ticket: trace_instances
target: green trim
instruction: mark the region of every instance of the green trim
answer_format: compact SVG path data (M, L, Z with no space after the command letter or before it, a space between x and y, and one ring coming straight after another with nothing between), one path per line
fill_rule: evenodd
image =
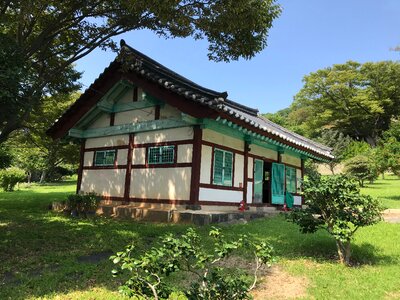
M215 121L207 119L205 123L207 128L209 128L221 133L237 138L247 140L251 139L251 143L253 143L262 147L278 151L282 151L286 154L295 155L300 158L306 156L313 159L324 162L329 162L329 160L317 156L302 150L293 147L277 141L247 129L231 122L226 119L221 119L219 116Z
M152 131L164 129L169 129L173 128L186 127L194 124L192 124L185 121L173 119L166 120L154 120L133 124L126 124L113 126L101 128L82 130L74 128L70 129L69 136L80 138L90 138L108 136L131 133L140 132Z

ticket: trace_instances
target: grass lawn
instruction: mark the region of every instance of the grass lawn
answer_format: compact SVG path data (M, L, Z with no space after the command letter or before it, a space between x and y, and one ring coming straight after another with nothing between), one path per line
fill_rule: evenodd
M128 242L134 242L141 247L146 247L159 236L167 232L181 233L188 227L184 225L149 224L138 222L97 218L85 220L73 219L48 211L48 205L51 201L64 199L68 193L74 192L75 182L71 182L42 186L34 186L11 193L0 192L0 299L122 299L116 291L120 280L111 277L112 263L106 259L94 262L88 255L97 253L99 257L107 257L111 253L122 250ZM250 234L256 238L269 240L275 248L278 258L277 266L292 276L303 278L308 283L304 299L400 299L400 224L381 223L361 230L357 233L353 249L354 260L358 263L357 267L343 267L335 261L335 243L324 231L313 235L301 235L296 226L285 221L281 215L270 219L258 220L243 224L224 227L226 235ZM209 229L203 226L199 231L204 235Z
M381 177L372 184L366 184L366 188L362 188L362 192L378 198L382 201L385 207L390 208L400 208L400 179L398 176L390 175L385 175L385 180L381 179Z

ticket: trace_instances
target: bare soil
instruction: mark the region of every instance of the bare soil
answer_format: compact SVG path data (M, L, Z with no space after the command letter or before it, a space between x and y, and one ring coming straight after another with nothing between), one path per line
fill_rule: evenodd
M294 276L289 274L283 270L278 266L273 266L267 273L266 275L261 278L256 288L252 293L255 300L261 300L274 299L278 300L283 299L295 299L302 298L307 296L307 289L309 282L307 278Z

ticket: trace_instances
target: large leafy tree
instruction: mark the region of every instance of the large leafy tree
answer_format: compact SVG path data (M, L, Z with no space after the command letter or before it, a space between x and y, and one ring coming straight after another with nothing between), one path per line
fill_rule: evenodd
M0 2L0 75L0 143L6 140L10 133L22 127L33 110L39 106L45 95L53 94L57 92L68 93L76 88L75 82L80 75L72 68L72 64L98 47L117 49L112 37L132 30L149 29L163 37L186 37L191 36L197 39L207 39L209 43L209 58L218 61L237 60L240 56L249 59L265 47L268 33L274 19L279 16L281 10L274 0L167 0L162 1L150 0L67 0L63 1L47 0L27 0L9 1Z
M350 61L344 64L338 64L312 73L304 77L304 86L295 97L293 109L307 109L309 113L305 121L306 125L316 135L323 129L334 129L357 140L364 140L374 147L378 140L389 127L392 118L399 115L400 111L400 63L391 61L361 64Z

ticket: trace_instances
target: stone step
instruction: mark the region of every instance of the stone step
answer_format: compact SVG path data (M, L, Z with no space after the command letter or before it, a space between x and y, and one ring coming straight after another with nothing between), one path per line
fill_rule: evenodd
M271 208L261 211L254 211L250 210L242 212L238 211L225 211L187 210L157 209L127 205L120 205L116 206L108 205L101 205L98 210L97 213L104 216L139 220L152 222L173 223L182 223L200 225L204 225L222 223L229 223L241 220L246 221L275 215L279 213L279 211Z

